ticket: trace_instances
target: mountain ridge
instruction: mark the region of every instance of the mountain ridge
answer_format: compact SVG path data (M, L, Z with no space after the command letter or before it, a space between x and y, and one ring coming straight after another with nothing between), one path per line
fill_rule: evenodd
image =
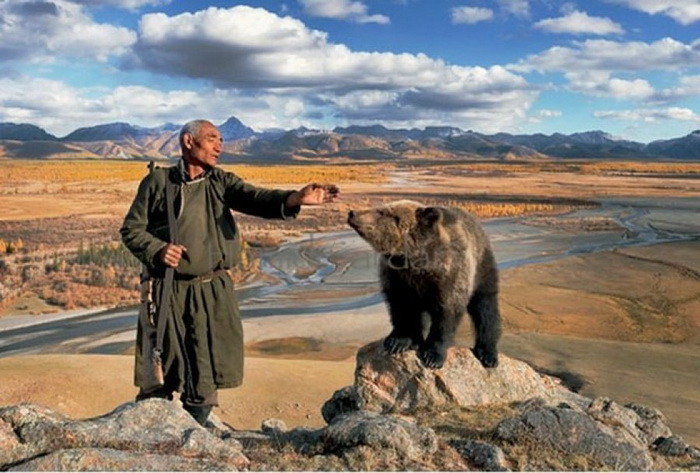
M428 159L494 159L498 160L555 158L602 159L647 159L700 160L700 130L696 130L685 136L664 140L657 140L648 144L622 139L600 130L595 130L566 134L558 133L512 134L503 132L486 134L450 126L432 126L421 129L391 129L379 124L336 127L332 130L320 130L301 127L291 130L279 129L257 132L233 116L218 126L224 140L223 161L237 159L306 159L339 158L382 160L423 158ZM165 159L179 154L178 133L181 125L170 123L155 127L141 127L125 122L114 122L78 128L60 139L35 125L4 122L0 124L0 157L41 159L83 157L114 159ZM54 142L65 146L47 146L46 142Z

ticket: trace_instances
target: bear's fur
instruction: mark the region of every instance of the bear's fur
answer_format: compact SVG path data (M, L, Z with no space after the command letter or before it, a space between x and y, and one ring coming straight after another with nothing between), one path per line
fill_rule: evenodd
M358 211L349 211L348 224L381 255L379 268L382 290L390 313L393 329L383 343L389 353L397 353L416 348L420 359L428 368L440 368L445 360L448 347L452 345L457 327L465 311L469 312L475 328L474 354L485 367L495 367L498 363L497 343L500 337L500 315L498 307L498 277L496 263L487 237L475 216L459 208L447 207L427 207L413 201L399 201L381 207Z

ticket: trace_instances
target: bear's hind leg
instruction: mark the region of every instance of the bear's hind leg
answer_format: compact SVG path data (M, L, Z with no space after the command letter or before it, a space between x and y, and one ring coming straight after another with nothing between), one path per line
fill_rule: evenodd
M473 321L475 329L475 345L473 351L474 355L481 363L486 368L496 367L498 364L498 354L497 345L501 334L500 315L498 304L497 293L488 292L488 293L477 291L472 297L468 305L467 309Z

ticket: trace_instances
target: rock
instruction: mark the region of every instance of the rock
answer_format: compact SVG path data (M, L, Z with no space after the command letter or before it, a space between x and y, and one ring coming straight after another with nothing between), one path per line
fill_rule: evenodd
M672 436L671 430L666 423L664 415L657 409L633 403L629 403L624 406L638 414L638 420L636 426L639 430L640 434L645 441L647 445L653 445L657 439Z
M321 437L325 450L332 453L360 446L365 446L375 449L392 449L402 456L413 459L419 459L427 455L433 454L437 448L437 436L433 430L425 427L421 427L403 418L363 411L338 416L332 424L323 429Z
M126 452L132 454L150 454L206 460L210 463L224 465L229 469L243 468L248 465L248 459L243 455L239 444L225 442L203 428L188 414L172 402L159 399L150 399L141 402L124 404L105 416L86 420L72 420L40 406L24 405L0 408L0 419L11 427L19 442L3 454L0 470L4 465L15 464L22 469L22 462L34 457L56 453L54 458L75 459L76 452L80 452L78 463L102 455L102 450ZM100 469L123 469L105 464ZM72 453L58 454L61 451L76 451ZM149 468L149 463L142 463L143 468ZM110 459L115 455L105 453Z
M231 470L231 465L224 462L198 458L185 458L173 455L148 454L128 452L111 449L78 448L61 450L28 461L9 469L9 471L137 471L141 470L160 471L216 471Z
M359 400L356 389L352 386L347 386L334 392L333 396L322 406L321 414L326 423L331 423L336 416L347 413L359 410Z
M495 434L498 439L517 444L526 444L536 442L565 453L585 456L600 464L606 469L625 470L649 470L653 464L653 459L645 446L632 440L628 434L621 437L612 429L601 422L597 422L587 414L576 409L552 407L530 409L517 417L504 420L495 428Z
M500 448L494 445L484 442L468 440L462 441L453 441L449 444L458 451L463 458L469 462L469 464L481 470L490 471L509 471L504 453Z
M265 434L277 434L282 433L288 430L285 422L279 419L270 418L262 421L261 427L261 431Z
M655 444L655 450L662 455L671 456L683 456L689 454L692 447L687 444L681 437L675 435L665 438L659 438Z
M558 380L538 373L525 363L500 354L498 367L485 369L468 348L460 347L450 347L444 367L438 370L427 369L421 364L413 350L396 355L387 354L380 340L363 347L358 351L354 387L354 393L339 392L329 401L334 407L327 407L327 414L331 419L334 411L354 407L354 396L360 409L377 412L408 413L417 408L452 405L463 406L479 406L523 401L535 397L553 400L571 399L577 395L563 388Z

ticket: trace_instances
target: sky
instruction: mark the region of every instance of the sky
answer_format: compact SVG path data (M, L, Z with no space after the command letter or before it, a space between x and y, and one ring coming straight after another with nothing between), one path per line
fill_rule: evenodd
M255 130L305 127L326 130L337 126L380 124L390 128L422 128L426 126L452 126L484 133L568 133L600 129L616 137L645 142L682 136L700 128L700 0L592 0L575 2L547 0L289 0L283 1L95 0L0 0L0 122L33 123L60 137L80 127L120 121L147 127L205 117L218 125L233 115Z

